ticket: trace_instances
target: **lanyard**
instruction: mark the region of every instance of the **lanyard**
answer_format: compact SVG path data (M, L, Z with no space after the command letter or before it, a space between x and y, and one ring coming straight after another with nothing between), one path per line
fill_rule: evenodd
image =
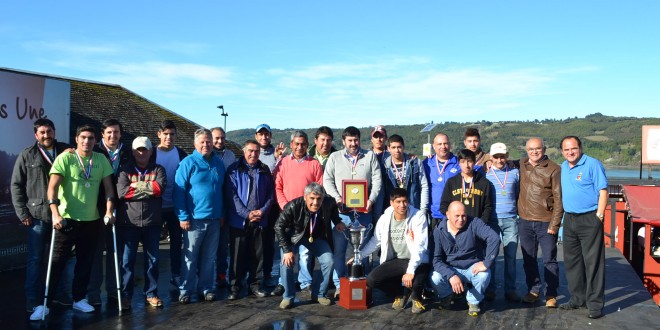
M57 154L56 148L53 144L53 153L52 157L51 154L45 150L43 148L41 145L37 144L39 150L42 155L51 166L52 166L54 160Z
M137 167L134 167L135 169L138 173L140 177L140 179L146 178L144 177L147 175L148 171L149 170L145 168L145 170L143 174Z
M356 175L357 174L356 167L360 156L360 152L359 151L355 157L354 157L347 153L346 156L351 162L352 166L350 167L352 168L351 173L352 175Z
M395 165L393 157L391 160L392 164L392 165L394 169L396 178L397 178L397 181L399 181L399 186L400 188L404 188L405 174L405 156L404 159L402 166L401 174L399 174L399 172L396 165Z
M505 190L508 174L508 166L505 165L504 171L505 173L504 182L501 181L495 171L494 167L491 168L493 174L498 182L498 183L502 188L502 190Z
M466 186L465 181L462 177L462 193L464 197L465 198L469 199L473 189L474 179L473 177L471 181L467 190L466 192Z
M104 147L107 151L110 158L110 161L113 166L114 166L114 162L116 161L119 156L120 151L123 146L123 143L120 143L120 144L116 150L114 152L110 151L110 150L105 143L104 140L101 140L102 143Z
M438 175L439 175L438 181L442 181L442 176L449 161L449 159L446 160L448 161L445 161L441 169L440 168L438 157L437 155L435 156L436 170L438 171Z
M88 166L86 170L82 159L78 153L77 150L75 153L78 159L84 174L87 180L89 180L91 174L91 170L93 161L93 157L94 156L90 157Z

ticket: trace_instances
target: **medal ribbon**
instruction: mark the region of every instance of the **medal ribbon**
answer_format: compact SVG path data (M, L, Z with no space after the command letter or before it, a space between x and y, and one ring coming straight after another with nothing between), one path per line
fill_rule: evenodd
M359 151L355 157L354 157L347 153L346 156L351 162L352 166L352 171L350 172L357 174L356 168L360 154L360 152Z
M101 140L102 143L104 147L107 151L110 158L110 160L111 164L115 164L114 163L117 159L119 156L120 151L123 146L123 143L120 143L118 147L114 152L110 151L110 150L105 143L104 140Z
M463 178L462 183L462 193L464 197L469 199L471 194L474 181L474 177L472 181L471 181L469 186L467 192L466 191L465 181Z
M42 155L51 166L52 166L54 160L57 154L56 148L53 144L53 155L51 158L51 154L43 149L43 147L39 144L37 144L39 150Z
M92 157L90 157L88 166L86 170L82 159L78 153L77 150L75 153L78 159L81 166L81 169L83 169L84 174L87 180L89 180L91 173L92 165L93 161Z
M310 238L312 238L313 231L316 225L317 221L318 212L317 211L314 215L313 221L310 215Z
M493 174L498 182L498 183L502 188L502 190L505 190L508 174L508 167L506 164L504 170L505 173L504 182L501 181L498 176L495 172L495 168L493 167L491 167Z
M143 174L137 167L134 167L135 169L138 173L140 177L140 179L146 178L144 177L147 175L148 171L149 170L145 168L145 170Z
M445 161L441 169L440 168L439 160L437 155L435 156L436 170L438 171L439 177L442 177L442 175L444 172L445 168L447 165L449 161L450 160Z
M395 172L395 175L400 184L404 184L405 176L405 158L404 156L404 161L402 165L402 167L401 174L399 174L397 167L394 162L394 161L393 157L391 161Z

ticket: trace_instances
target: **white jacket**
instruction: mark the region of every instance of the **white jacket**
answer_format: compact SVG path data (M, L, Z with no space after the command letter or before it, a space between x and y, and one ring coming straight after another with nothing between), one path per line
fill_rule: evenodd
M405 233L406 244L410 252L410 260L407 268L406 273L414 274L415 270L420 264L429 262L428 245L428 227L425 213L409 205L406 220ZM378 247L381 247L380 264L382 264L389 260L394 258L389 248L389 239L390 225L393 212L393 208L389 206L378 220L373 237L362 248L360 252L362 256L367 256L374 252Z

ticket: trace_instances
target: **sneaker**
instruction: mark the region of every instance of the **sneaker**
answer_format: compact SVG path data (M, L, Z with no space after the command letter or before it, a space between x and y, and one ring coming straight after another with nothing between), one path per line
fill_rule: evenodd
M95 308L88 303L87 299L82 299L78 301L73 303L73 309L75 309L83 312L88 313L95 311Z
M340 298L340 289L339 291L338 287L334 293L334 298L335 300L339 300Z
M32 314L30 315L30 319L31 321L35 321L42 320L42 316L43 316L45 312L45 316L49 314L49 308L42 306L44 305L39 305L34 308Z
M312 292L311 285L310 285L303 288L301 288L300 293L303 295L312 297Z
M204 297L205 301L210 302L214 301L215 299L215 294L212 292L207 292Z
M517 294L515 291L513 291L505 293L505 300L515 302L520 302L521 300L521 299Z
M286 299L286 298L282 300L279 306L281 310L282 309L288 309L292 308L293 304L293 299Z
M398 310L402 310L404 309L407 302L408 297L404 295L405 296L400 296L396 297L392 305L392 309Z
M442 310L449 310L452 304L452 294L449 294L449 295L443 298L440 298L438 308Z
M539 293L529 292L524 296L523 296L521 300L522 302L532 304L538 301L539 299Z
M330 299L326 297L314 297L313 301L317 302L321 305L326 306L330 306L332 302L331 299Z
M480 312L480 308L478 304L474 304L468 303L468 307L469 307L468 311L468 315L471 316L478 316Z
M179 302L182 304L186 304L190 303L191 300L189 295L185 294L183 294L179 296Z
M422 313L425 309L425 307L422 302L414 299L412 301L412 312L413 314L417 314Z
M557 301L556 297L548 296L546 296L546 308L557 308Z
M282 296L284 294L285 290L285 288L281 285L278 284L275 288L271 293L271 295L276 296Z
M146 302L150 304L153 307L162 307L163 305L163 303L161 299L156 296L152 296L154 297L148 297L146 298Z
M572 303L569 299L569 302L565 303L559 305L559 308L563 310L570 310L574 309L585 308L586 306L585 304L581 305L579 305Z

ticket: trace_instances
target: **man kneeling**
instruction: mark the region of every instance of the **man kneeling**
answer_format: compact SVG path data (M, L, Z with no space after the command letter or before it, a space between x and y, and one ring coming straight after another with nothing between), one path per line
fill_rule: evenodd
M282 258L281 271L283 285L285 289L280 308L285 309L292 307L295 296L295 290L293 273L294 259L294 253L297 253L299 245L303 245L309 250L310 256L317 257L321 267L322 279L317 296L312 293L312 299L323 305L327 306L331 304L331 300L326 297L327 290L334 266L332 248L332 234L331 221L335 226L336 230L343 231L345 227L338 214L338 209L334 199L326 196L324 188L316 182L307 185L304 190L304 196L292 200L286 204L275 225L275 233L282 250Z
M395 297L392 308L398 310L404 309L410 296L412 303L412 313L420 313L425 310L421 295L430 266L427 248L428 242L428 227L425 213L409 205L407 190L400 188L394 188L390 195L390 206L378 220L374 235L360 251L363 256L370 255L379 247L381 248L380 265L371 271L367 278L367 290L377 288L385 292L388 296Z
M465 207L460 201L455 201L450 204L446 215L448 219L440 223L434 232L434 240L435 244L433 260L434 269L431 279L434 287L440 298L440 308L448 308L451 303L452 293L460 294L465 291L464 282L470 283L473 287L467 290L466 298L469 306L468 314L475 317L480 313L479 303L484 299L484 291L488 286L491 276L490 269L498 254L500 241L498 235L487 225L481 219L467 216L465 211ZM486 245L484 257L483 241Z

